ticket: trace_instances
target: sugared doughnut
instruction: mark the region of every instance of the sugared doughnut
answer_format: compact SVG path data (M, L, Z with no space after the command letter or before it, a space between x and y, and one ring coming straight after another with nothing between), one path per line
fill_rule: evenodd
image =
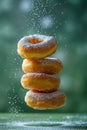
M21 83L24 88L27 89L33 89L41 91L47 91L50 90L48 91L56 90L58 88L60 81L60 79L53 75L51 75L43 73L26 73L28 74L24 74L21 79Z
M46 58L42 59L37 59L39 60L31 59L24 59L22 64L22 68L25 73L34 72L40 73L53 74L59 73L63 68L62 62L58 59L54 58Z
M26 36L19 40L18 44L18 48L17 50L19 55L24 58L39 59L49 56L55 52L57 47L56 41L54 37L50 36L40 35L36 34L34 35Z
M59 90L52 92L46 93L42 93L35 91L31 90L27 92L25 97L25 101L27 105L35 109L41 109L39 110L48 109L53 109L58 108L64 105L65 101L66 98L64 93L60 90Z

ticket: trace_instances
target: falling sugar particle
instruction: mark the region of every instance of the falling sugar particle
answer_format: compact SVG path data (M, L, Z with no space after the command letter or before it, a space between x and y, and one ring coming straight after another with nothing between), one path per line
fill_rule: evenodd
M16 95L14 87L11 91L10 89L10 94L9 92L8 97L9 111L11 113L15 113L16 114L24 111L22 109L21 106L17 105L20 103L18 102L21 102L18 96L19 95Z

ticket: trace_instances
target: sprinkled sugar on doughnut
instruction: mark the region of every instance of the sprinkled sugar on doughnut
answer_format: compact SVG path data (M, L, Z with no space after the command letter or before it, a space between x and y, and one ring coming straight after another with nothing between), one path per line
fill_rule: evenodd
M25 73L29 73L34 72L40 73L53 74L59 73L63 68L62 62L58 59L54 58L45 58L43 59L37 59L39 60L31 59L24 59L22 64L22 68Z
M26 36L21 39L20 40L18 43L18 50L17 50L19 55L24 58L29 58L38 59L43 58L49 56L55 52L57 47L56 41L54 37L50 36L40 35L35 34L35 35Z
M49 91L53 90L56 90L58 87L60 83L60 79L53 75L51 75L43 73L26 73L28 74L24 74L22 77L21 82L22 86L26 89L35 89L41 91L46 91L51 90Z
M25 97L25 101L27 105L34 108L35 109L51 109L58 108L64 105L66 98L65 97L65 93L64 95L63 91L59 90L53 92L43 93L35 92L31 90L27 92Z
M58 97L62 95L60 94L64 93L60 90L55 91L51 92L43 92L31 90L27 92L26 95L27 96L32 96L34 98L43 100L47 98L48 99L50 99L58 96ZM38 93L38 94L37 95L37 93Z

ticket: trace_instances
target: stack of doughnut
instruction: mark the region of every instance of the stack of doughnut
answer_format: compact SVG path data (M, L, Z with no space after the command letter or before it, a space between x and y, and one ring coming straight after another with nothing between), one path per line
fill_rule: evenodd
M22 69L25 74L23 75L21 79L21 83L24 88L28 90L28 91L25 96L25 101L27 105L35 109L43 110L44 109L53 109L58 108L64 105L66 97L63 91L59 89L60 79L55 75L60 72L63 68L62 62L58 59L54 58L49 58L49 56L53 54L56 51L57 47L57 43L54 37L50 36L48 36L35 34L33 35L26 36L19 40L18 45L17 51L19 55L23 58L25 58L23 61L22 65Z

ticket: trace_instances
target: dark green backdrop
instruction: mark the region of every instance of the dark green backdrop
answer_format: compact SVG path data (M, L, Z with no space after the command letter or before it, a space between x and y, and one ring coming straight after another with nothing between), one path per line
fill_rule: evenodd
M62 113L67 112L69 113L74 112L79 113L83 112L87 112L87 1L85 0L0 0L0 112L13 112L17 113L22 112L59 112L57 113L64 112ZM66 93L67 97L66 105L60 109L47 111L40 111L34 110L26 106L25 101L24 103L24 98L26 91L21 87L20 80L23 73L21 68L22 60L18 55L16 49L17 51L17 43L20 38L26 35L32 34L36 33L48 35L52 35L55 36L58 42L58 48L57 52L53 55L51 56L54 57L58 58L63 62L64 68L62 72L61 72L59 76L61 80L60 88Z

